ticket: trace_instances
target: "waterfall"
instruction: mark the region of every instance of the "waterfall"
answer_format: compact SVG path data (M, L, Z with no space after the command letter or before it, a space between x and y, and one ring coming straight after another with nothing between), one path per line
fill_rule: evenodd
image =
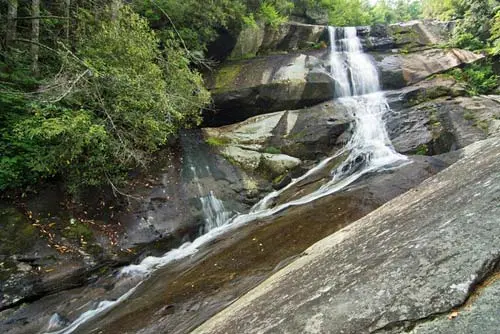
M191 165L190 168L194 176L193 180L196 184L200 195L199 199L202 205L202 212L205 222L202 233L207 233L213 229L221 226L228 222L232 214L230 211L226 210L222 201L216 197L215 193L211 190L207 191L204 190L199 178L200 173L198 169L193 165ZM211 174L209 166L204 166L209 175Z
M354 133L345 148L335 155L324 160L300 178L294 180L284 189L270 193L252 208L251 212L230 218L221 201L211 192L206 193L198 182L200 194L207 194L200 197L205 218L204 234L196 239L168 252L163 257L147 257L140 264L124 267L121 272L124 275L147 275L153 271L170 263L196 253L200 247L213 240L220 235L254 220L268 217L289 207L305 204L343 189L368 173L399 166L407 162L407 158L395 152L388 137L383 120L383 115L389 111L388 104L380 87L377 70L371 61L368 55L364 54L355 27L338 28L328 27L330 39L329 61L330 73L334 82L336 100L347 109L354 121ZM269 204L283 192L308 177L323 169L329 162L343 154L347 154L347 158L338 167L331 171L331 179L315 191L298 199L273 207ZM57 332L59 334L70 334L80 325L92 319L115 306L130 296L130 292L113 302L102 302L106 309L89 311L67 328ZM201 172L191 165L196 180Z

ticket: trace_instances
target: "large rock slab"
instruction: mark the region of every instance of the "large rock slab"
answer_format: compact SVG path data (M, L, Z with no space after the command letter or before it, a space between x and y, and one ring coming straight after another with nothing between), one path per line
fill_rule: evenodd
M493 96L464 97L430 99L409 108L398 109L394 112L387 114L386 121L388 131L396 150L401 153L412 154L416 153L430 155L440 154L465 147L473 143L498 133L500 126L500 111L499 104ZM430 96L441 91L438 86L436 91L430 92ZM423 99L427 95L417 95L416 100Z
M314 25L291 22L275 27L267 25L258 25L245 27L240 33L238 37L235 45L229 57L231 59L237 59L254 57L258 55L266 54L276 52L295 52L299 50L304 50L311 49L317 46L321 39L326 27L319 25Z
M500 264L500 208L498 204L500 193L500 139L496 137L466 147L463 156L457 163L410 191L386 204L353 224L317 243L304 252L303 256L277 273L198 328L194 333L363 333L373 332L396 333L451 311L465 303L477 285L494 275ZM466 327L454 326L453 330L444 330L445 333L470 333ZM479 332L487 332L488 325L472 319ZM484 317L494 318L498 326L498 315L493 307Z
M205 125L216 126L235 123L256 115L289 109L295 109L313 105L331 99L333 94L332 78L325 72L321 58L325 52L313 52L308 54L280 55L237 61L228 62L206 78L206 82L212 94L216 110L204 112Z
M396 89L419 82L431 75L441 73L461 65L468 64L484 58L484 56L466 50L456 49L431 49L405 54L406 53L382 54L374 54L374 57L377 62L377 66L379 70L381 83L384 89Z
M399 48L407 50L423 47L427 47L442 44L448 42L455 27L455 23L430 20L418 21L414 21L385 25L380 24L369 27L357 27L358 34L362 39L363 46L367 50L387 50Z
M235 124L214 128L204 128L203 132L207 138L214 138L224 146L236 146L246 150L250 150L264 153L268 152L282 153L305 160L315 160L328 155L342 146L349 136L345 133L352 121L344 106L334 101L329 101L309 108L277 112L253 117Z

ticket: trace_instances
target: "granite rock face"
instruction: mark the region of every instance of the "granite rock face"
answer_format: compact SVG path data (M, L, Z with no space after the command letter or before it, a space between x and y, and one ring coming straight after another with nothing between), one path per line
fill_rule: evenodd
M470 51L458 49L443 50L441 49L428 49L428 50L412 52L407 54L403 53L397 53L391 54L389 53L375 54L374 57L377 62L377 66L379 69L381 85L386 89L396 89L417 83L432 75L444 72L458 66L471 63L484 58L484 56L476 54Z
M414 333L433 332L431 328L440 328L439 333L476 333L485 333L499 324L496 303L498 271L500 267L500 208L498 201L500 194L500 138L495 137L466 147L459 161L414 189L389 202L356 222L317 243L304 252L302 256L198 328L194 333L396 333L412 328ZM472 311L465 309L454 315L453 311L465 305L468 300L472 305ZM483 293L476 306L470 296L475 293ZM491 281L495 283L489 288L479 291L478 287ZM465 321L467 316L472 321L464 327L454 322ZM443 317L451 317L446 326ZM484 312L478 317L474 317L480 310Z

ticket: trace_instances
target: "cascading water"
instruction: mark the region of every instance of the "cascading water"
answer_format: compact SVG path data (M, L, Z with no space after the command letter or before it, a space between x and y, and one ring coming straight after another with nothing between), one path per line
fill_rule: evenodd
M230 211L226 210L222 201L216 197L215 193L211 190L205 192L199 178L200 173L197 168L193 165L191 165L190 168L194 176L193 180L197 185L200 196L199 198L202 205L202 211L204 218L205 222L202 233L207 233L213 229L221 226L228 222L232 214ZM209 166L205 166L206 170L209 174L211 173Z
M294 180L284 189L271 193L253 207L249 213L230 218L221 201L216 198L213 192L204 192L200 185L200 194L206 194L200 198L205 216L205 234L196 239L191 243L186 243L179 248L171 250L161 257L147 257L140 264L127 266L121 270L122 275L147 275L156 269L175 261L196 253L200 247L224 233L254 220L270 216L289 207L305 204L343 189L364 175L378 170L395 167L407 161L405 157L395 152L391 144L383 123L383 116L389 109L386 99L380 89L377 70L367 55L362 52L361 44L354 27L340 28L329 27L330 47L329 59L330 73L334 82L337 101L349 111L354 121L354 132L346 147L334 156L324 160L300 178ZM270 208L270 203L284 191L327 166L330 161L344 154L348 157L331 172L331 179L315 191L298 199ZM55 333L60 334L71 333L82 324L106 312L130 296L137 287L137 285L117 300L100 302L98 309L85 312L69 326ZM196 179L201 171L191 167Z

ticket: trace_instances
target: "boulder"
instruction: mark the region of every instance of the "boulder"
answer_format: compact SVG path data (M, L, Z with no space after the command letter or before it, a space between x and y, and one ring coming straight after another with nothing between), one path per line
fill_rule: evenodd
M239 123L216 128L207 128L203 129L204 134L208 141L213 141L220 144L219 148L224 155L244 166L254 169L257 164L258 156L251 152L270 153L282 153L303 160L315 160L324 157L337 150L348 140L350 133L346 131L349 127L352 121L344 107L338 102L330 101L312 107L303 109L277 112L253 117ZM246 155L251 161L244 162L240 156Z
M456 67L474 62L485 57L467 50L455 49L430 49L406 54L402 53L396 54L374 54L380 74L380 80L384 89L397 89L409 85L417 83L430 76L436 74L441 73Z
M261 55L279 52L295 52L299 50L306 50L321 47L321 39L325 30L325 26L314 25L291 22L275 27L261 24L253 26L246 27L240 32L235 45L229 57L231 59L238 59L255 57L257 55Z
M487 333L498 325L497 310L497 283L484 290L478 287L497 281L500 264L500 232L498 199L500 195L500 138L494 137L489 140L478 142L464 149L460 160L455 164L352 224L313 245L298 258L196 329L193 333L268 333L398 333L411 330L415 333L437 332L448 333ZM463 326L453 322L471 321ZM477 319L471 313L477 314L483 312ZM444 331L432 331L434 327Z
M358 35L362 37L363 46L368 50L386 50L400 48L408 50L436 45L443 44L449 41L452 32L455 26L454 22L445 22L429 20L419 21L413 21L388 25L377 25L370 27L358 27Z
M492 96L475 97L440 98L424 102L412 107L397 110L387 115L386 126L395 148L399 153L435 155L459 149L492 135L498 134L500 113L499 104Z
M210 126L217 126L235 123L256 115L289 109L295 109L320 103L333 98L333 88L329 74L325 70L321 58L326 53L318 51L306 54L280 55L229 62L224 64L212 74L208 75L206 79L207 85L212 94L216 110L204 112L204 124Z

